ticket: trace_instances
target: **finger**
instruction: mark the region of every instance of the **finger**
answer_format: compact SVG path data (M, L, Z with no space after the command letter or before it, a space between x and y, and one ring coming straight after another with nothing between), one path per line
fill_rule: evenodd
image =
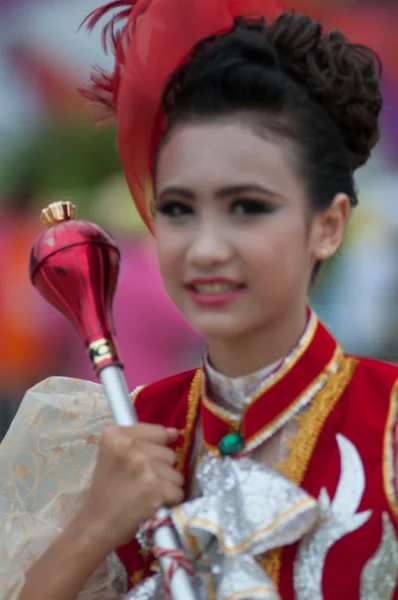
M148 455L152 459L173 467L176 461L176 456L175 452L166 446L161 445L148 442L144 441L137 444L135 448L131 450L132 456L136 451Z
M166 506L174 506L179 504L183 502L184 498L184 492L181 487L165 482L163 488L163 496L164 500L163 504Z
M172 443L177 440L180 435L181 435L179 430L175 428L167 428L167 433L168 443Z
M139 423L139 424L129 427L120 428L124 430L124 435L128 436L132 441L137 442L143 441L166 445L170 442L170 435L167 428L163 426L145 423Z
M141 423L139 425L139 431L136 433L139 434L139 439L144 439L155 443L159 443L165 445L172 443L177 440L180 435L179 429L173 428L166 428L160 425L157 425Z
M157 476L161 481L166 482L174 486L182 488L184 487L185 479L183 475L177 470L164 465L164 463L152 462L152 467Z

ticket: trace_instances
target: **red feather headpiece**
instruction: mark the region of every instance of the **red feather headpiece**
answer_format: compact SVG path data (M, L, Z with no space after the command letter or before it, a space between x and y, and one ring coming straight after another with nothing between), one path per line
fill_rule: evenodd
M206 37L227 31L232 28L235 18L239 16L276 18L283 10L282 0L116 0L92 12L83 23L91 31L105 14L114 9L120 9L103 29L103 43L106 53L111 49L115 56L114 73L108 73L96 66L91 77L91 87L83 93L87 99L100 105L105 111L103 119L115 116L117 121L119 154L132 197L146 225L151 229L150 202L152 198L151 169L154 153L164 131L166 120L161 107L161 101L166 82L177 67L183 64L196 44ZM125 21L123 28L117 29L121 21Z

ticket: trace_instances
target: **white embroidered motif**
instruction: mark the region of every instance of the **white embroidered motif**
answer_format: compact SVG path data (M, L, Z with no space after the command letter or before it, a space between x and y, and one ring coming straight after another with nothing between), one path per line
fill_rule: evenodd
M365 475L363 465L359 453L353 444L343 435L338 434L336 438L339 448L341 464L341 474L336 493L332 502L325 488L320 491L319 502L323 517L320 523L311 534L307 535L300 544L294 567L294 582L297 600L322 600L322 579L327 553L334 544L346 535L360 528L370 518L372 511L370 510L361 513L357 513L365 488Z
M383 532L381 542L376 552L373 556L367 563L362 572L361 579L360 600L392 600L397 583L398 577L398 540L393 526L387 512L382 515L383 523Z

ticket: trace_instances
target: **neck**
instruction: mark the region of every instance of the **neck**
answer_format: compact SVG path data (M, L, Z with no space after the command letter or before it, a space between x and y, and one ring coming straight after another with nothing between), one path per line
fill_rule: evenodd
M275 319L264 327L235 338L208 341L208 354L212 365L219 372L231 377L238 377L255 372L284 358L297 344L305 329L307 321L307 307L303 306L288 315L282 315L279 320Z

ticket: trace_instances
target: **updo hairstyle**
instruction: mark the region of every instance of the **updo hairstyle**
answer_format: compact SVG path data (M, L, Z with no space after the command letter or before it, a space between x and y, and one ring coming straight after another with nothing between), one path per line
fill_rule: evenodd
M201 41L193 51L188 61L171 76L164 93L163 104L168 124L164 139L172 129L181 123L212 119L241 112L254 121L254 130L272 133L292 141L295 148L295 162L307 186L312 210L322 210L329 206L338 192L347 194L353 207L358 203L353 174L356 169L365 164L380 136L379 116L382 104L380 85L381 66L378 56L370 49L361 45L349 43L340 31L323 33L321 24L302 14L283 13L270 25L263 19L237 19L231 31Z

